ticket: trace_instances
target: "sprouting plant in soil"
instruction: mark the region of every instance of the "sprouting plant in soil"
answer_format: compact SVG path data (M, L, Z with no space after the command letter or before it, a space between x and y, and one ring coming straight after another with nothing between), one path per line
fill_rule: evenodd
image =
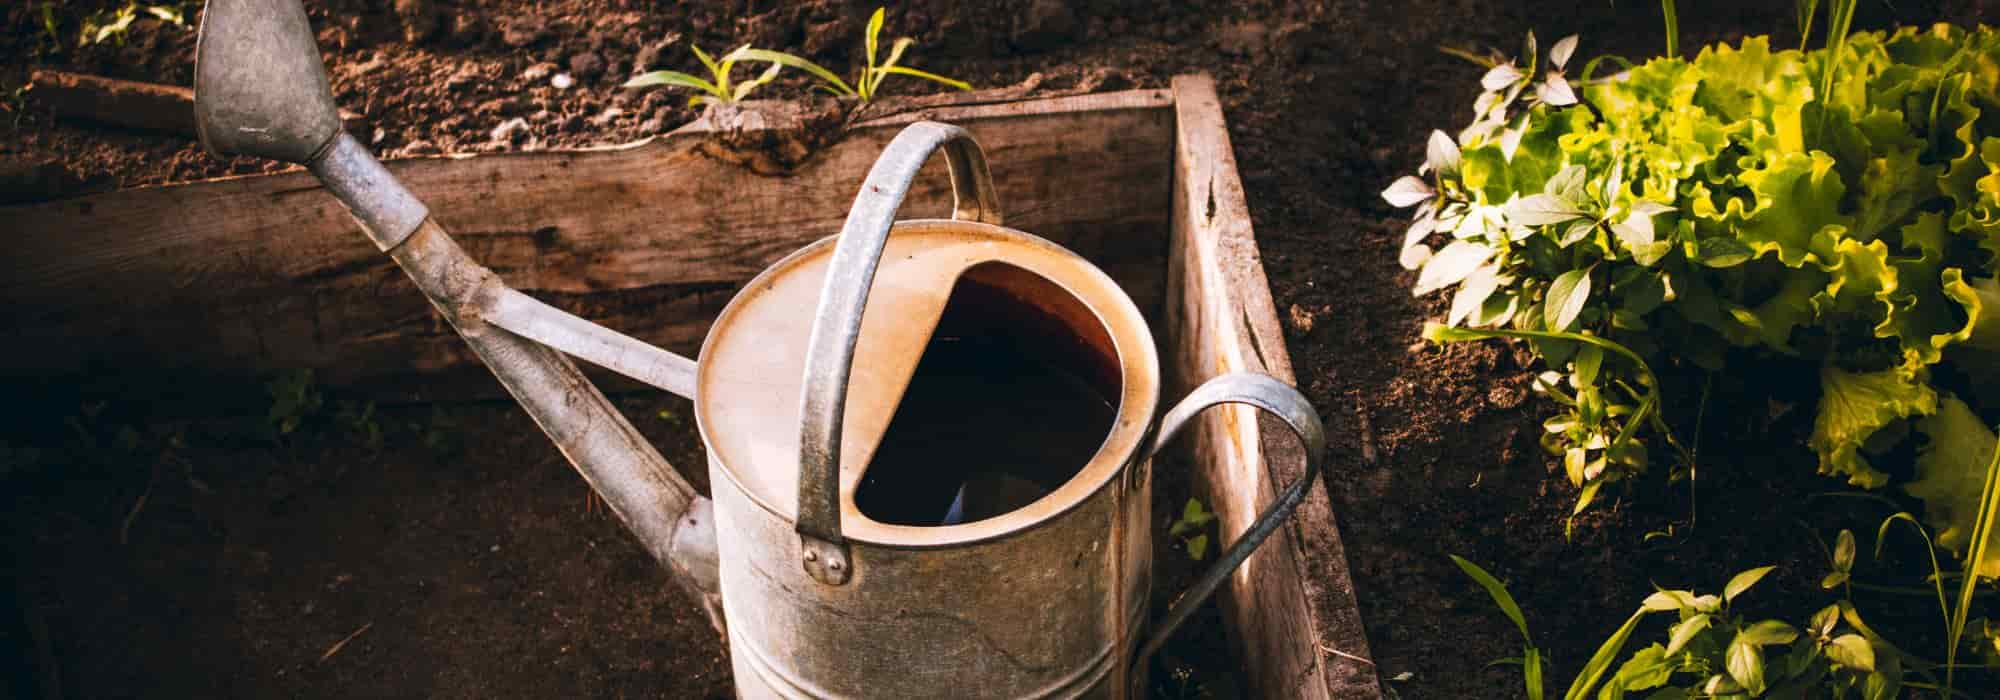
M1216 520L1215 514L1207 510L1199 499L1190 497L1185 504L1181 514L1169 528L1169 536L1180 540L1189 557L1196 561L1204 560L1209 543L1208 526Z
M273 440L281 440L297 432L309 419L318 414L324 403L324 397L315 385L312 369L282 372L268 381L265 386L270 403L266 415L266 425Z
M137 3L128 3L116 9L106 9L83 18L77 45L85 46L111 40L122 42L132 23L142 16L150 16L168 24L186 27L185 12L180 4L158 5L141 5ZM46 6L43 17L45 30L52 31L53 19Z
M709 72L710 77L706 79L679 71L663 70L648 72L634 77L623 84L624 88L638 88L664 85L692 89L698 93L689 98L689 105L734 103L744 99L758 88L774 79L784 67L774 62L752 80L733 84L731 74L737 62L742 60L751 47L746 44L726 54L718 61L698 47L690 47L697 58Z
M899 75L932 81L962 90L970 90L971 86L966 82L901 65L905 52L916 42L910 37L898 38L891 44L886 58L880 56L880 36L885 20L886 8L877 8L868 22L864 39L864 55L866 63L859 68L852 83L842 79L839 75L808 59L784 52L753 48L744 50L741 57L801 69L819 80L817 88L840 96L857 97L864 102L871 102L878 94L881 86L889 77Z

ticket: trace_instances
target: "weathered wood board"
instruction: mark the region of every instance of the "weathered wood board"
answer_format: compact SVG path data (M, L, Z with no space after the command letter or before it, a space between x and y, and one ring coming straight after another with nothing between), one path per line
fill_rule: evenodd
M1184 75L1173 81L1177 118L1172 221L1165 316L1170 342L1165 351L1170 395L1179 395L1211 377L1235 371L1257 371L1297 384L1256 245L1249 211L1220 104L1209 77ZM1368 651L1336 526L1324 488L1314 488L1289 526L1275 533L1231 579L1224 608L1256 696L1270 698L1374 698L1382 695ZM1304 452L1288 428L1247 406L1229 406L1207 411L1191 441L1199 484L1204 486L1227 542L1245 530L1305 468ZM1329 435L1330 449L1342 449L1343 439Z
M931 106L856 123L844 138L785 174L757 174L714 152L715 130L703 124L631 146L597 150L410 159L389 164L468 250L516 286L565 309L672 350L694 353L711 319L744 281L780 256L838 229L866 168L900 127L919 118L948 121L971 129L988 153L1009 225L1061 242L1105 267L1146 311L1162 344L1169 401L1214 374L1250 369L1295 381L1262 266L1219 101L1209 79L1176 78L1171 89ZM85 375L97 369L243 381L281 370L312 368L319 382L376 398L414 400L497 396L499 387L387 259L363 238L340 206L303 171L131 190L0 210L11 253L0 264L0 327L12 341L0 353L0 383ZM1291 526L1281 530L1228 582L1223 609L1253 696L1268 698L1380 698L1333 515L1323 489L1314 489ZM1304 469L1303 453L1287 430L1245 407L1209 411L1188 441L1198 485L1231 541ZM950 208L941 162L932 162L911 193L905 216L938 216Z
M971 129L986 148L1010 223L1068 246L1105 266L1147 308L1157 308L1162 295L1172 128L1169 94L1153 90L926 109L864 122L780 181L711 155L711 132L693 128L618 149L397 160L389 165L471 253L518 288L632 336L684 353L695 353L711 319L741 283L781 256L838 230L865 170L900 126L920 118L948 120ZM80 374L107 367L221 378L261 376L281 369L312 368L321 382L395 400L495 395L476 360L388 259L367 242L345 211L306 172L297 172L129 190L0 211L10 235L5 279L0 279L0 324L13 340L0 354L0 379ZM946 216L950 197L940 161L915 186L904 212L913 216Z

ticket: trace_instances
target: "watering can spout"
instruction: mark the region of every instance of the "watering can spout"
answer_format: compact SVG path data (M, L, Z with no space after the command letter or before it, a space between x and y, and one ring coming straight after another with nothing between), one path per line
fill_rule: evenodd
M204 11L196 52L195 112L202 144L218 154L254 156L305 165L348 210L375 244L393 258L622 521L704 607L719 630L723 627L714 525L710 505L615 408L568 357L573 355L692 399L694 362L563 312L506 286L499 276L467 255L428 211L363 144L342 130L313 33L299 0L209 0Z

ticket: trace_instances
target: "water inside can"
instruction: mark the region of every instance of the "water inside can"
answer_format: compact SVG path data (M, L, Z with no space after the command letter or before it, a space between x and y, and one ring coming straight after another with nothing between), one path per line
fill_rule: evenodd
M868 517L887 524L926 526L952 525L991 518L1027 506L1063 485L1088 463L1111 431L1121 390L1119 364L1109 336L1099 320L1070 293L1036 274L1002 263L984 263L959 278L906 391L855 494L856 506Z

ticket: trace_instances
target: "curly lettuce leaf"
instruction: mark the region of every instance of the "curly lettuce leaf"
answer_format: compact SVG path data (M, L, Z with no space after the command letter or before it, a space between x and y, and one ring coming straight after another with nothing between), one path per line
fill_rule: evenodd
M1821 371L1822 395L1809 444L1819 457L1821 474L1845 475L1851 484L1868 488L1878 488L1887 484L1888 475L1874 468L1860 452L1860 448L1877 431L1900 419L1931 415L1938 410L1938 395L1918 373L1899 368L1876 372L1854 373L1827 364Z
M1930 439L1920 451L1916 462L1917 478L1904 486L1905 492L1925 501L1925 519L1932 526L1938 544L1966 560L1996 442L1995 433L1974 414L1966 404L1955 397L1944 397L1936 414L1916 421L1917 429ZM1990 538L1984 563L1978 574L1985 577L2000 577L2000 546Z
M1725 210L1736 223L1737 238L1761 256L1772 254L1787 267L1800 268L1809 260L1820 260L1824 255L1815 255L1815 241L1832 241L1844 238L1850 220L1839 213L1845 187L1834 168L1835 161L1827 154L1815 151L1811 153L1789 153L1777 158L1766 167L1743 171L1737 178L1752 190L1755 200L1747 206L1738 199L1730 200Z

